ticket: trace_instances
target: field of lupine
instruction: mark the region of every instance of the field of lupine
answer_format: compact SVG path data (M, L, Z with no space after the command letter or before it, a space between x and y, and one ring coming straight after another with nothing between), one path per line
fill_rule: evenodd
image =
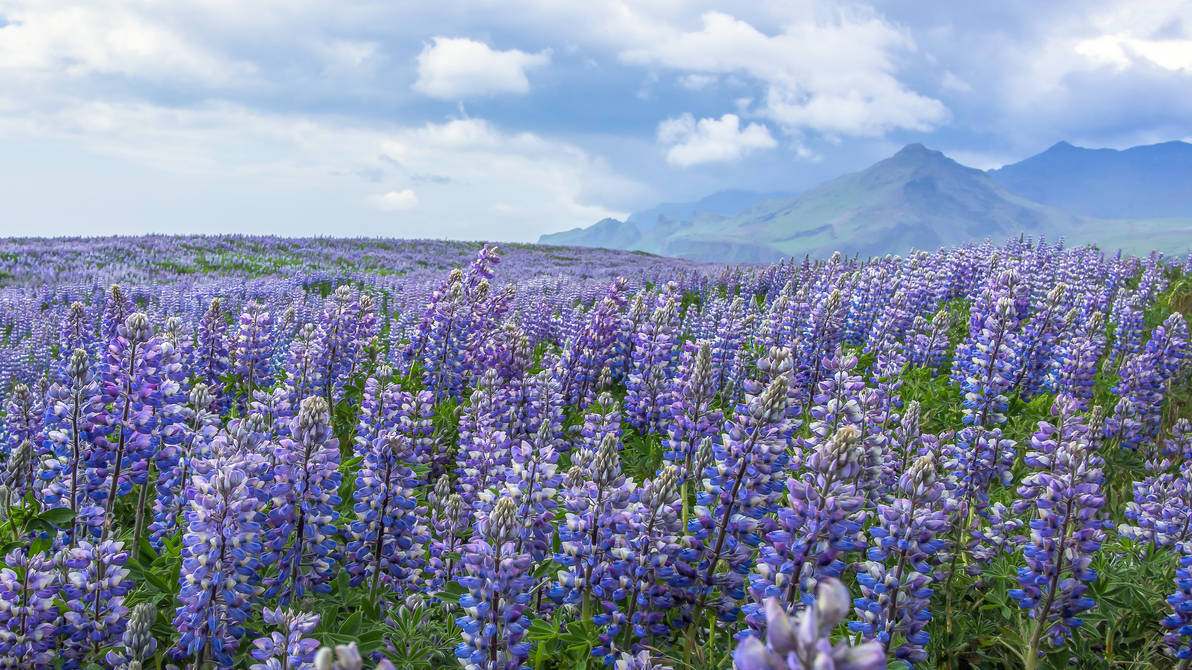
M286 668L652 669L1093 668L1189 667L1192 647L1192 362L1186 318L1192 307L1192 259L1134 258L1022 239L863 261L837 257L760 267L723 268L621 252L434 242L157 237L0 241L0 386L4 410L0 465L0 668Z

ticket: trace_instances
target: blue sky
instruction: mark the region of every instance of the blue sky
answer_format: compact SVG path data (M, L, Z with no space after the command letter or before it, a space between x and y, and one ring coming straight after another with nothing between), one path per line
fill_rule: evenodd
M1036 153L1057 142L1117 147L1192 137L1192 2L1002 1L988 3L899 0L873 3L538 0L399 2L191 0L100 0L83 4L47 0L0 0L0 235L166 232L251 232L296 235L375 235L523 241L667 201L694 199L720 189L797 190L866 166L910 142L922 142L974 167L994 167Z

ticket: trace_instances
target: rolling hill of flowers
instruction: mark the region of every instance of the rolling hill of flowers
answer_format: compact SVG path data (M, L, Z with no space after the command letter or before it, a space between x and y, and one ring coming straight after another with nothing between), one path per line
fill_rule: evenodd
M0 561L0 668L223 668L348 670L394 668L692 670L943 668L1190 667L1192 643L1192 362L1186 318L1192 308L1192 259L1136 258L1022 239L861 261L842 257L733 268L606 250L415 241L205 237L0 239Z

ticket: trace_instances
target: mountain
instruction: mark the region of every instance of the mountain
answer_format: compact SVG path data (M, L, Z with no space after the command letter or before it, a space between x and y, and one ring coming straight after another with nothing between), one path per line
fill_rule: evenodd
M1053 237L1079 230L1083 222L1076 216L1030 201L1005 189L986 173L959 164L939 152L914 143L865 170L839 177L797 196L764 200L730 216L696 216L687 221L661 220L648 229L631 222L602 221L594 226L541 237L540 243L601 246L614 236L621 241L633 240L622 247L679 257L730 262L767 262L802 254L826 255L836 251L863 256L905 253L913 247L927 249L985 239L1001 239L1023 233Z
M1031 200L1060 208L1083 216L1112 219L1136 219L1192 216L1192 144L1180 141L1129 148L1125 150L1081 148L1061 141L1040 154L989 172L990 176L1005 188Z
M764 200L790 197L795 194L791 192L761 193L745 190L723 190L693 202L677 203L663 203L653 208L631 214L627 217L626 222L635 224L642 230L648 230L661 221L669 221L673 222L690 221L701 215L728 215L737 213Z

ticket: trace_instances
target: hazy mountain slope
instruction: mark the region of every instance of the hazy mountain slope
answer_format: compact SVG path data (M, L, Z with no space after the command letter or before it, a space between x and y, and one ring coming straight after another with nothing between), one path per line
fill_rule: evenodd
M796 197L766 199L730 216L696 211L686 221L660 216L649 226L606 219L592 226L541 237L541 243L624 248L683 258L724 262L765 262L807 254L823 256L836 251L863 256L906 253L913 248L931 249L987 239L1001 240L1021 234L1066 239L1070 244L1099 243L1105 248L1136 250L1153 248L1172 253L1187 252L1192 225L1192 208L1181 217L1131 217L1129 221L1080 216L1034 201L1005 187L994 175L958 164L943 154L915 143L862 171L838 177Z
M1007 189L1031 200L1060 208L1084 216L1112 219L1127 219L1192 216L1192 144L1175 141L1120 150L1080 148L1063 141L1037 155L989 172L990 176Z
M625 221L636 224L640 230L648 230L653 227L660 221L690 221L701 215L732 215L765 200L791 197L796 194L789 192L765 193L736 189L720 191L696 201L680 203L663 203L655 207L630 214Z

